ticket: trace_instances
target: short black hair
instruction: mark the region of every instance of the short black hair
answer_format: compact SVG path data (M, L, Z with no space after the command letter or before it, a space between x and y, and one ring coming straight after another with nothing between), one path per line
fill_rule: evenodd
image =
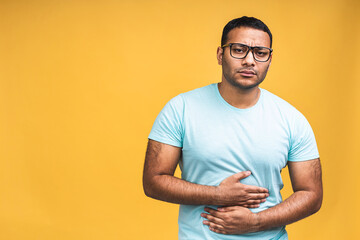
M246 27L261 30L265 32L269 35L270 39L270 49L272 46L272 35L269 29L266 24L265 24L260 20L256 18L252 17L242 16L244 17L234 19L227 23L224 28L223 31L221 41L221 46L223 46L227 41L228 34L231 30L235 28Z

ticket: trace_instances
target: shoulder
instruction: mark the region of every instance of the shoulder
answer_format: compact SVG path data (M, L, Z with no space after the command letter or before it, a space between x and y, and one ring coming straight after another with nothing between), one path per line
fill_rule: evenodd
M164 109L170 110L176 112L182 112L188 107L197 105L200 103L208 102L205 100L210 98L214 91L214 84L209 85L182 93L174 97L169 101L167 103Z
M180 94L183 98L187 100L188 99L196 98L205 96L213 93L216 86L216 83L215 83L213 84L212 84L202 87L196 89Z
M299 117L304 118L303 114L292 105L283 99L267 90L263 89L261 89L263 94L264 94L264 104L268 106L269 107L273 108L274 111L278 111L284 115L286 117L294 117L298 118Z
M216 86L215 84L211 84L206 86L191 90L187 92L182 93L176 96L169 101L170 104L177 105L183 105L187 103L193 103L199 100L200 99L204 99L204 97L208 97L214 93L214 89Z

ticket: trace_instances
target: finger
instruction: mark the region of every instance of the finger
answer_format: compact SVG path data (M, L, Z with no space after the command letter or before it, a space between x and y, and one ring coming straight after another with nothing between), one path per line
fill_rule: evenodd
M259 204L255 205L257 204L253 205L242 205L243 207L248 208L257 208L261 206Z
M252 174L251 173L250 171L242 171L244 172L239 172L231 176L231 178L234 178L234 180L238 181L247 177Z
M267 193L250 193L246 194L246 196L247 200L243 202L247 202L253 200L264 200L262 199L266 200L266 198L270 195Z
M218 211L214 209L206 207L205 206L204 210L209 213L213 216L217 217L218 218L222 219L222 214Z
M235 211L241 209L246 209L245 207L237 205L233 206L219 207L218 209L218 213L222 213L223 215L221 216L225 216L227 213L224 212L228 212Z
M245 202L244 201L244 205L252 205L257 204L255 205L262 203L266 201L266 199L261 199L259 200L249 200Z
M268 189L261 187L249 185L244 185L244 190L249 193L267 193L269 192Z
M201 217L208 219L203 221L206 221L212 223L218 224L219 225L223 225L224 223L225 222L221 219L213 216L209 214L203 213L201 213Z
M219 213L220 212L226 212L233 211L240 207L240 208L243 206L228 206L224 207L220 207L217 209Z
M218 224L210 222L206 222L208 223L204 225L208 225L210 230L215 231L225 231L225 228L222 226Z
M210 230L217 233L224 234L228 234L225 230L221 230L213 228L214 227L209 227Z
M258 205L266 201L266 199L262 199L260 200L250 200L239 202L237 204L238 206L242 206L244 207L248 205Z

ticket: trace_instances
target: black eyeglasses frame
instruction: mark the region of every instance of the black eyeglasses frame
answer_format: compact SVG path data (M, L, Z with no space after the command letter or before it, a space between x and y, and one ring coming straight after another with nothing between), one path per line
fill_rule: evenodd
M222 48L229 47L230 49L230 53L231 57L235 58L236 59L242 59L246 58L250 50L251 50L253 57L256 61L261 62L267 62L270 58L272 54L273 50L273 49L261 46L249 46L245 44L239 43L229 43L224 45L220 47ZM269 50L270 51L269 56L267 60L263 61L256 59L253 49L255 48L264 48ZM232 54L232 46L236 44L237 45L238 45L247 47L248 49L244 57L238 58L240 57L234 57Z

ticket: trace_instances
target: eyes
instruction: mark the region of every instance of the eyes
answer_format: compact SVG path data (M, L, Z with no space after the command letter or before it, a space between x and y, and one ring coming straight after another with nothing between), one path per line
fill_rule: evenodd
M252 47L241 43L231 43L221 46L224 50L225 46L230 48L230 55L234 58L238 59L242 59L246 57L251 50L253 56L256 61L261 62L265 62L269 60L271 56L271 54L273 50L270 48L260 46L256 46Z
M232 44L231 47L231 51L232 55L238 58L242 58L246 56L249 50L251 49L255 57L259 59L260 60L262 60L266 58L270 55L270 49L263 47L251 47L246 45L240 44Z
M243 48L234 48L233 51L237 53L242 53L247 52L247 49Z
M267 52L263 51L259 51L254 53L260 56L266 56L267 54Z

